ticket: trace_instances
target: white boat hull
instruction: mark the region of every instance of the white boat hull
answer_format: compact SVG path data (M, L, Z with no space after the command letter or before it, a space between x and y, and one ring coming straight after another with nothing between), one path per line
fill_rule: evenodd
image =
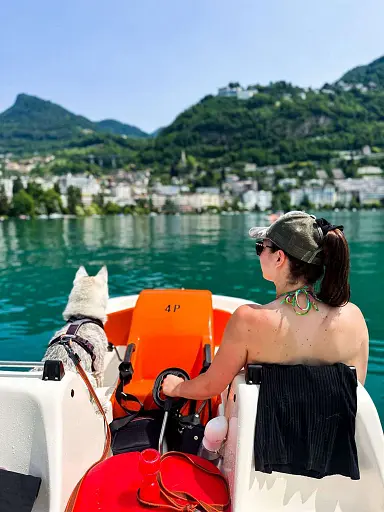
M42 381L42 372L18 372L5 370L0 372L0 466L10 470L42 477L42 486L32 512L63 512L71 491L90 465L100 457L104 444L104 431L102 417L96 414L84 384L77 374L68 372L60 382ZM384 443L382 430L375 406L364 388L359 385L358 394L358 412L356 420L356 434L361 476L358 482L339 476L327 477L321 480L277 473L267 475L254 470L253 443L259 386L245 384L244 376L241 372L234 380L228 397L227 391L223 393L219 413L224 414L225 409L229 420L229 431L221 467L230 484L233 512L384 512ZM104 379L105 387L97 390L98 395L104 402L108 401L117 383L119 361L114 351L106 354ZM242 299L212 295L213 308L232 313L239 305L250 302ZM109 299L108 313L118 312L135 306L138 295ZM119 354L123 357L126 345L117 347ZM112 408L107 414L112 420Z

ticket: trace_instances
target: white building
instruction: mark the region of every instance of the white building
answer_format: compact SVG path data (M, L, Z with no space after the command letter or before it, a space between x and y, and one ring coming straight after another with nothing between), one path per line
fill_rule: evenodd
M336 168L334 169L332 169L332 175L335 180L340 180L345 178L344 171L343 173L342 169Z
M94 176L80 175L73 175L69 172L68 174L59 178L59 183L60 189L63 194L67 194L68 190L70 186L78 188L81 190L82 202L84 206L88 206L93 202L93 197L101 192L101 187L99 182Z
M295 178L285 178L278 180L278 185L285 190L290 189L288 188L296 187L297 185L297 179Z
M292 206L300 206L305 197L317 208L327 205L335 206L337 199L337 193L335 187L331 186L326 186L324 187L320 187L314 188L310 187L306 187L298 189L294 189L290 191L290 202Z
M162 186L157 192L153 193L151 197L153 206L156 209L162 209L164 206L167 200L171 200L179 210L183 212L200 211L207 209L209 207L214 207L219 208L221 205L221 199L219 189L215 187L201 187L196 190L196 193L192 193L188 192L188 187L176 187L166 186L162 192Z
M246 163L244 166L244 170L247 174L248 173L256 172L257 168L257 165L254 163Z
M4 188L6 197L10 200L12 199L13 195L13 179L9 178L0 178L0 186L3 186Z
M254 96L255 92L256 91L248 90L242 90L237 92L237 98L241 100L247 100Z
M250 190L255 190L255 192L258 188L258 184L256 180L250 180L252 179L248 180L242 180L234 181L231 183L226 184L223 188L224 190L228 190L231 194L237 196L241 195L247 191Z
M305 183L306 187L308 188L323 187L324 185L324 181L323 179L319 179L311 178L313 179L306 180Z
M37 177L32 180L29 180L36 183L41 186L42 190L46 191L52 189L54 186L57 181L58 183L58 178L50 179L46 179L39 177Z
M218 89L218 96L225 97L237 97L237 93L241 91L243 89L240 87L231 87L227 86Z
M151 196L152 204L154 209L161 210L166 202L167 196L155 193L154 192Z
M225 97L237 97L237 99L243 100L247 100L259 92L256 90L249 90L245 89L240 86L230 87L229 85L225 87L223 87L218 89L218 96Z
M261 190L257 192L257 205L261 211L264 211L270 209L272 205L272 191L267 191Z
M219 208L221 203L219 193L212 194L210 193L188 193L179 195L176 199L176 203L179 208L181 212L196 211L194 210L201 211L207 209L208 207L212 207Z
M359 192L359 199L361 204L369 204L384 201L384 180L383 180L381 185L378 185L374 188L368 189L364 189Z
M195 199L196 209L200 210L205 209L209 207L215 207L219 208L221 205L221 201L219 188L215 187L197 187L195 195L194 193Z
M378 177L370 177L366 176L362 179L351 179L341 180L337 182L338 195L339 201L348 206L353 196L358 198L361 204L368 204L374 202L380 201L384 199L384 178Z
M119 183L111 189L111 200L120 206L131 205L135 203L133 198L131 185L123 183Z
M328 175L326 171L322 169L318 169L320 170L316 170L316 174L317 178L322 180L326 180L328 179Z
M382 170L380 167L372 166L365 166L363 167L359 167L357 170L357 174L361 176L370 175L380 176L382 174Z
M174 196L180 193L181 189L180 186L172 185L165 185L157 184L154 188L154 193L158 194L159 195L170 196Z
M258 192L254 190L248 190L243 194L242 199L243 204L245 209L251 211L255 210L255 208L258 203Z

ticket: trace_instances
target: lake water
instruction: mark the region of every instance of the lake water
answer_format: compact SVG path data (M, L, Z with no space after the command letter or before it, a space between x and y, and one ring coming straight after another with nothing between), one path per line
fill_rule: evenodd
M0 359L37 360L42 357L47 343L55 329L62 325L61 315L66 303L75 272L79 265L84 264L90 273L94 273L104 264L108 266L110 297L137 293L144 288L175 287L210 289L213 293L241 297L261 303L270 301L274 295L274 286L262 279L253 243L246 235L250 227L267 223L262 213L220 216L210 215L141 217L137 216L53 220L7 221L0 223ZM370 334L370 355L367 388L375 402L384 425L384 324L383 320L384 288L384 210L373 212L323 212L326 219L344 226L351 250L351 277L352 299L361 309L366 319Z

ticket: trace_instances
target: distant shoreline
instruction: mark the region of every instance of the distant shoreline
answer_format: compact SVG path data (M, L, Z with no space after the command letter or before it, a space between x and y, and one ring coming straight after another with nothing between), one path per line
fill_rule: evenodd
M170 213L162 212L136 213L102 214L86 215L78 216L71 214L54 214L50 216L46 215L26 216L15 217L17 216L0 217L0 222L15 220L27 221L32 220L68 220L96 218L121 217L146 217L169 216L198 216L203 215L218 216L229 216L245 214L255 214L268 217L276 215L276 213L270 210L266 211L251 211L247 210L239 211L215 211L209 210L202 212L182 212ZM348 208L322 209L315 209L311 208L307 211L312 212L343 213L349 212L353 213L360 212L376 212L384 211L384 208L366 208L352 209Z

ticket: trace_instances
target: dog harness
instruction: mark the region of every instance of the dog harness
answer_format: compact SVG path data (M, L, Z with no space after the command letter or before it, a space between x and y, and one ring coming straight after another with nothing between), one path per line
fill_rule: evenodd
M104 330L103 324L100 320L91 318L82 318L78 319L74 318L69 318L68 323L70 324L66 332L63 333L51 341L48 346L51 346L56 344L63 345L66 350L70 343L71 342L76 343L82 348L90 355L92 363L92 369L93 373L95 370L94 361L95 363L96 356L94 352L94 345L87 340L81 337L77 334L80 327L87 323L92 323L97 325Z

